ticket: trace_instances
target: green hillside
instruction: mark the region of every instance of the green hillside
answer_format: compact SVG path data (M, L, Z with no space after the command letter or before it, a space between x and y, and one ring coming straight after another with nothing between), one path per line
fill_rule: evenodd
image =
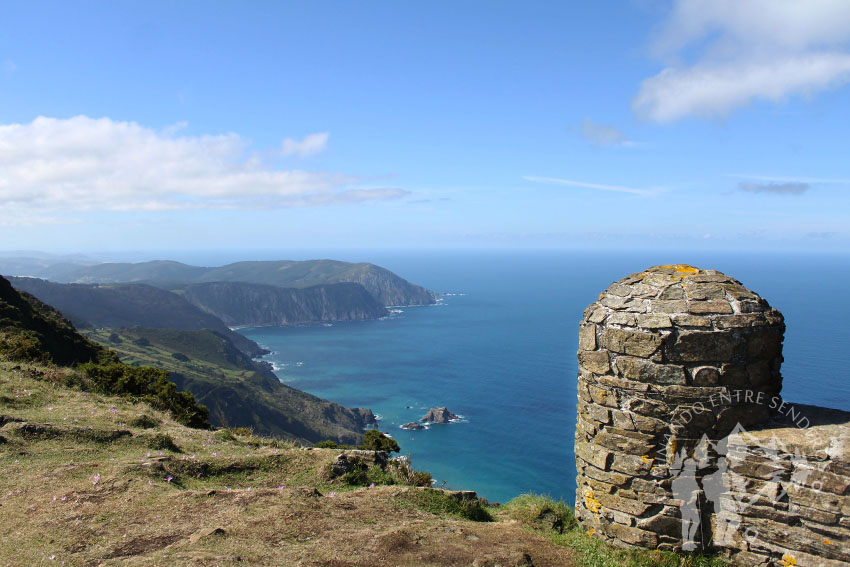
M35 278L10 277L13 287L29 293L58 309L80 327L89 325L101 328L115 328L139 326L183 330L210 329L227 338L249 356L258 356L264 353L263 349L246 337L232 331L217 317L193 305L177 294L152 286L141 284L114 284L108 285L86 284L60 284Z
M165 371L149 367L131 367L121 363L114 352L83 337L55 310L31 296L17 292L5 278L0 277L0 358L14 362L49 364L75 368L63 370L51 370L47 374L54 383L103 394L122 395L134 400L145 401L161 410L168 411L181 423L194 427L208 427L206 408L198 405L191 394L178 390L176 384L169 381Z
M153 366L167 371L170 379L181 388L190 392L210 410L210 422L217 426L250 428L259 434L308 443L330 440L343 444L358 444L362 442L364 427L375 422L370 410L350 409L284 385L277 378L266 363L252 361L225 338L211 331L183 331L135 327L121 330L86 330L90 338L117 351L125 364Z
M0 352L13 359L36 360L64 365L70 365L110 358L108 351L79 335L71 323L56 310L28 294L19 294L7 279L0 277Z

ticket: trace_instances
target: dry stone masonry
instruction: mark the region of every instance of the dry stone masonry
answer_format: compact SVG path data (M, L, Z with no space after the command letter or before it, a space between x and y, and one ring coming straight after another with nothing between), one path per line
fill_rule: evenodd
M578 412L575 449L577 466L577 515L588 531L617 545L634 545L669 550L723 549L734 562L750 564L795 564L797 555L814 565L848 565L850 544L850 460L846 444L840 449L822 447L824 438L837 430L825 431L801 410L780 399L782 344L785 327L782 314L736 280L717 271L682 265L656 266L612 284L586 309L579 331ZM793 432L801 435L794 449L768 450L748 436L754 430L772 427L787 438ZM830 427L850 423L850 414L833 412ZM829 482L830 489L794 483L806 476L807 482ZM830 542L813 545L799 543L808 537ZM804 475L816 460L820 467L814 475ZM781 535L797 531L796 544ZM812 563L810 558L821 558L838 563ZM817 459L814 439L821 439ZM824 410L809 407L806 411L821 414ZM760 499L756 506L744 496Z

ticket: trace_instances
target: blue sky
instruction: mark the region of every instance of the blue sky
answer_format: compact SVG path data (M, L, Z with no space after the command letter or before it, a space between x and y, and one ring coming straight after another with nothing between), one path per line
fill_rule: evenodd
M850 3L843 0L636 0L616 2L162 2L10 3L4 6L0 35L0 250L35 249L58 252L154 249L415 248L649 248L804 250L847 250L850 243L850 169L847 146L850 117Z

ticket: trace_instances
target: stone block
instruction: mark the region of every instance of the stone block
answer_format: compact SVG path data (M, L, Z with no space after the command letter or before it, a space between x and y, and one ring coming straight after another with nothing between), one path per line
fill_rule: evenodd
M651 314L637 314L637 323L639 327L650 329L664 329L672 327L672 323L670 317L664 314L653 313Z
M617 371L626 379L663 384L686 384L687 380L683 366L656 363L643 358L628 356L621 356L616 358L614 364Z
M720 285L714 284L704 283L700 286L698 282L686 281L683 286L686 296L689 300L718 300L725 299L726 292Z
M575 453L576 457L597 468L603 470L609 469L611 458L611 453L607 451L603 450L590 443L577 441L575 447Z
M615 312L610 315L608 320L608 324L613 325L632 326L636 326L636 321L637 315L633 313L625 312Z
M657 546L658 542L658 538L657 534L637 528L624 526L619 524L612 524L606 527L606 531L613 537L622 542L627 544L653 548Z
M580 326L579 331L579 349L587 351L592 351L596 349L596 324L588 324Z
M597 499L601 504L605 508L616 510L627 513L634 516L640 516L652 506L635 500L626 498L622 498L613 494L595 493Z
M651 311L649 312L656 313L671 314L678 313L684 313L688 311L687 304L684 300L651 300Z
M765 360L771 360L781 355L783 337L781 332L776 329L767 328L757 330L747 335L747 353L749 357Z
M600 350L598 351L579 351L578 356L579 363L581 367L595 374L600 375L606 374L610 371L609 354L606 350Z
M603 470L594 466L590 465L584 468L583 473L588 478L618 486L624 486L633 478L629 475L612 471Z
M720 316L716 318L714 323L716 328L725 330L730 329L737 329L750 327L763 326L767 324L767 319L763 313L752 313L748 314L737 314Z
M636 523L636 527L658 534L678 538L682 537L682 519L668 515L663 512L649 518L638 519Z
M710 386L717 385L720 380L720 372L716 367L710 366L698 366L700 367L695 367L690 370L693 384L696 386Z
M613 427L606 427L596 435L593 442L597 445L618 451L635 455L645 455L651 452L655 443L655 435L643 434L636 431L630 431Z
M850 479L846 476L826 471L816 466L799 464L795 467L791 475L791 482L796 484L829 492L839 495L847 495L850 491Z
M688 313L699 315L702 314L731 314L733 311L731 304L725 301L706 300L704 301L688 301Z
M615 296L624 297L628 296L632 294L632 287L618 283L612 283L606 291L606 293L610 294Z
M731 362L740 349L740 345L732 332L680 331L673 341L668 341L666 354L671 362L703 362L714 363Z
M658 299L663 300L679 300L684 299L684 291L681 285L673 285L666 288L658 295Z
M791 504L789 507L789 512L802 518L826 525L839 525L840 516L836 513L828 512L795 504Z
M646 393L651 389L651 385L647 383L630 380L616 376L606 376L608 375L598 377L598 383L616 389L627 391L622 393L623 397L640 393Z
M608 310L604 308L597 308L592 311L590 315L585 315L585 319L590 322L598 324L604 322L608 314Z
M624 401L624 409L640 415L657 419L669 419L671 409L669 405L661 401L647 398L633 397Z
M592 385L588 387L593 403L614 408L619 408L617 393L609 389Z
M641 432L657 434L667 429L667 423L659 419L643 416L636 413L620 410L611 410L611 416L613 425L621 429L641 431Z
M587 413L590 418L596 422L603 424L609 424L611 420L610 410L606 408L595 405L589 405L587 408Z
M610 469L619 472L636 476L642 476L646 474L650 471L652 461L648 455L631 455L616 451L611 451ZM599 450L604 452L604 448Z
M674 314L670 316L672 321L676 326L685 327L712 327L712 321L707 317L688 314Z
M846 516L850 516L850 497L822 491L799 485L792 483L788 483L782 486L788 494L789 500L789 505L798 505Z
M612 328L608 328L605 332L604 337L604 344L607 349L613 352L647 358L653 354L660 347L664 340L663 336L653 333Z

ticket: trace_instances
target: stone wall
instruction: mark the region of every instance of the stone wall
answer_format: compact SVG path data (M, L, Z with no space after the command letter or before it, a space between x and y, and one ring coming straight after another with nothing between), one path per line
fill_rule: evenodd
M769 564L834 567L850 565L850 413L799 404L792 413L801 417L793 419L787 415L756 431L740 432L729 436L724 488L714 527L714 546L726 549L734 564L753 566Z
M613 283L585 312L579 331L578 416L576 434L577 490L576 513L588 531L615 544L677 550L728 548L778 562L789 549L758 548L736 533L766 519L752 514L763 510L749 506L745 511L730 493L750 494L765 483L764 479L742 476L747 471L760 470L754 463L755 448L735 454L744 464L727 457L730 446L740 450L747 431L775 425L780 417L783 429L802 427L801 413L780 399L783 327L783 316L763 299L732 278L715 271L678 265L655 267ZM808 506L831 515L811 513L842 534L849 528L835 512ZM803 532L817 533L811 518L793 524ZM771 509L791 515L791 501L778 501ZM814 455L812 446L803 444L804 454ZM837 474L843 465L823 473ZM829 541L844 542L834 534ZM835 463L848 462L837 455Z

